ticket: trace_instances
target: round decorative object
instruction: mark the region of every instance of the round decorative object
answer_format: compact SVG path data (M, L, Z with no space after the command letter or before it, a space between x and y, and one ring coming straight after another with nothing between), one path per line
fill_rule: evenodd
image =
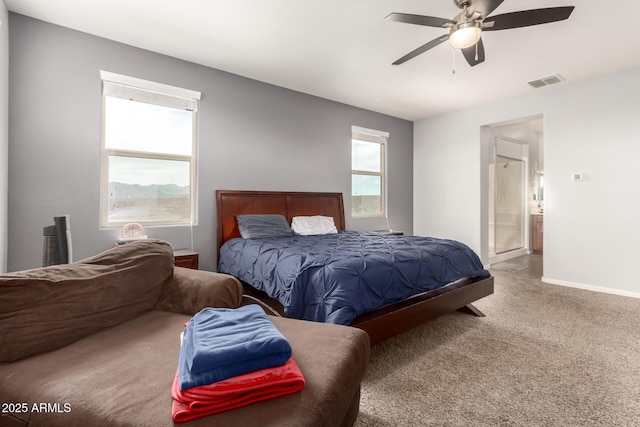
M137 223L127 223L123 228L122 233L124 237L131 238L138 238L143 236L143 234L144 230L142 225Z

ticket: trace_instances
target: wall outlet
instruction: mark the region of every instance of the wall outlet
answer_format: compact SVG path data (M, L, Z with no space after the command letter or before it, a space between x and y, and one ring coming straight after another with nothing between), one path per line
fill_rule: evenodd
M576 182L581 181L583 181L583 173L581 172L577 173L573 173L572 176L572 181Z

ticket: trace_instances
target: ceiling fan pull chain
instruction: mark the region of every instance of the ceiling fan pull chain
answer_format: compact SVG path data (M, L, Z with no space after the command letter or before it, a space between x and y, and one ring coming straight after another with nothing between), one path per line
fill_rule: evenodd
M451 49L452 53L452 73L454 76L456 72L455 65L455 49Z

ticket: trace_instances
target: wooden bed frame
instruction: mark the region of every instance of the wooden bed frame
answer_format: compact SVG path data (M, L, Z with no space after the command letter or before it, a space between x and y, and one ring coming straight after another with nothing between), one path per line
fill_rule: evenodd
M485 316L470 303L493 293L493 276L483 279L467 279L384 307L356 318L351 325L364 330L369 334L372 345L404 332L439 316L457 310L478 316ZM321 215L333 217L338 230L345 230L345 220L342 193L261 191L246 191L216 190L218 225L218 261L220 247L228 240L240 236L236 216L243 214L282 214L291 223L293 216ZM245 284L245 293L259 298L280 313L284 313L282 305L274 299L268 297L263 293Z

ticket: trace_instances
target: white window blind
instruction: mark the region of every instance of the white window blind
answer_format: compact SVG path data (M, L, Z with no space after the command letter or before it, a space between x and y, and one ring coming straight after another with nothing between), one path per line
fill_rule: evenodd
M198 106L198 102L201 98L200 92L122 75L104 71L100 71L103 82L103 95L110 96L174 108L197 112Z
M352 126L352 139L354 139L371 142L382 144L386 143L389 136L389 132L380 131L354 126Z

